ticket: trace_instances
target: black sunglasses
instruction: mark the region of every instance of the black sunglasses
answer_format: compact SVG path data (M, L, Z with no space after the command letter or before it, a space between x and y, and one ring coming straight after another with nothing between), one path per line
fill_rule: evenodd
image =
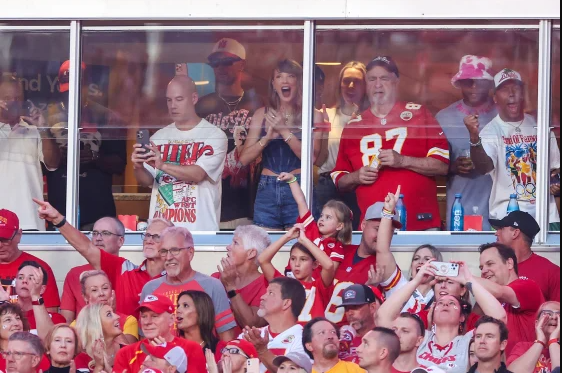
M223 59L218 59L210 60L207 64L213 68L217 68L221 66L228 67L232 66L235 63L241 61L241 59L239 58L225 58Z

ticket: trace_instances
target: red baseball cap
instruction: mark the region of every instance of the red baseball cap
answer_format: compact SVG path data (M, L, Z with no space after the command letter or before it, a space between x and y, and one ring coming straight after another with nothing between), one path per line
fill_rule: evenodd
M175 307L171 300L164 296L148 295L139 306L136 311L139 312L144 308L148 309L158 314L167 313L173 314L175 311Z
M227 347L228 346L238 347L243 353L247 355L248 358L258 358L258 354L256 349L254 345L251 343L245 340L240 339L236 339L234 340L230 340L232 341L226 343L222 342L217 347L217 351L220 352L218 347L221 346L220 350Z
M0 209L0 238L5 239L12 239L17 231L19 230L19 219L17 215L13 212L5 209Z
M60 66L58 75L59 85L59 91L62 92L67 92L69 89L69 76L70 60L67 60ZM82 61L81 65L82 73L83 73L86 68L86 66Z

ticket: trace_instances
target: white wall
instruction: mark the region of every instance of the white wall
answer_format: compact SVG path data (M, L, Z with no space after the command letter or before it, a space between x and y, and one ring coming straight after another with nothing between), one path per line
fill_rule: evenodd
M68 271L73 267L88 263L75 251L69 247L22 247L21 249L26 251L36 256L50 264L55 274L60 292L62 292L64 279ZM217 271L216 267L221 258L225 256L225 247L217 246L206 246L197 248L193 265L196 270L206 274L211 274ZM469 263L471 269L474 274L479 274L479 254L475 251L456 251L454 252L444 252L444 261L457 260L462 260ZM126 258L137 264L141 263L143 259L140 247L128 246L122 249L121 255ZM395 255L399 266L406 272L408 271L410 262L412 256L412 252L396 252ZM274 261L274 265L282 272L288 261L288 252L284 251L277 255ZM540 252L539 254L546 257L558 265L560 265L560 251L556 252Z

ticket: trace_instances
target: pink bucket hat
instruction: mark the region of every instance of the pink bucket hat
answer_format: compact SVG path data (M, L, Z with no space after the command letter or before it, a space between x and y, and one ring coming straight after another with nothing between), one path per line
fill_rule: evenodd
M492 63L490 59L486 57L482 57L471 55L465 55L460 62L459 72L453 77L451 81L453 86L456 88L460 88L457 83L459 80L472 79L477 79L488 80L493 81L494 79L491 73Z

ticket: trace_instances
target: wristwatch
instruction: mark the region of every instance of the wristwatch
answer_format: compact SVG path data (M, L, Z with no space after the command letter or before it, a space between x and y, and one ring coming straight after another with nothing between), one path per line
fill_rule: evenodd
M239 293L235 290L231 290L227 292L227 295L229 299L231 299L237 296L238 294Z
M44 305L44 301L42 297L39 297L37 301L32 301L32 306L39 306Z

